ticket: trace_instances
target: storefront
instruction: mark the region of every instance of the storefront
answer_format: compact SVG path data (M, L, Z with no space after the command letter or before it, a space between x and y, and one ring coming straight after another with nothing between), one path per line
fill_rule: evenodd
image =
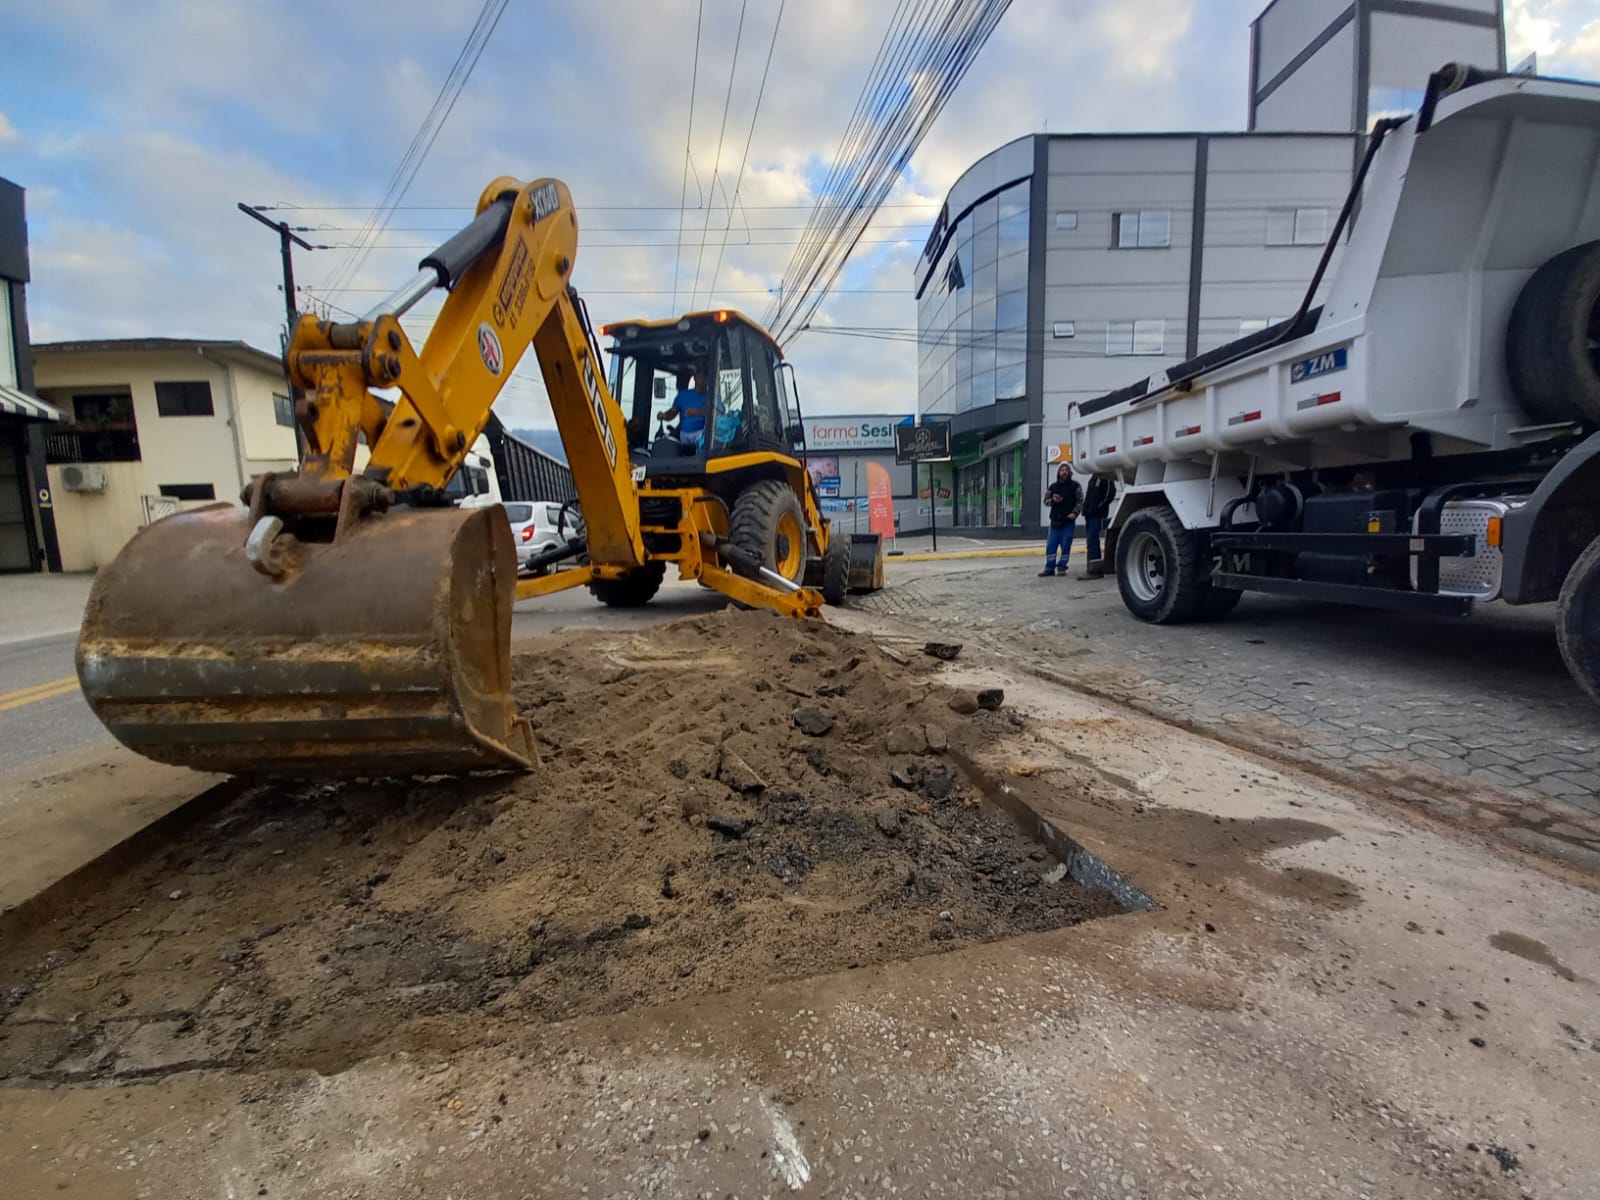
M907 530L926 524L926 517L917 518L912 468L895 463L893 428L909 419L907 413L810 417L805 421L807 462L822 509L845 532L866 532L868 528L868 463L883 467L891 481L891 494L899 524ZM926 487L926 468L922 482Z
M46 568L59 571L61 566L41 428L64 419L62 413L34 395L33 360L27 331L25 288L29 275L23 188L0 178L0 572L31 572Z

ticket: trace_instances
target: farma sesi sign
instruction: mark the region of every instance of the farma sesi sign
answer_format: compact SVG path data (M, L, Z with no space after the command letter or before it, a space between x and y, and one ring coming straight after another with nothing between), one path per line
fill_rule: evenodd
M834 417L830 416L810 419L806 422L806 442L808 451L892 449L894 445L894 426L905 417L890 416Z

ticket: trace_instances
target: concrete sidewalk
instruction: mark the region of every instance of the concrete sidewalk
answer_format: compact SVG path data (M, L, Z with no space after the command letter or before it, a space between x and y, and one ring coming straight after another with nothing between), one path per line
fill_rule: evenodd
M37 574L0 575L0 645L75 632L80 626L83 612L94 577L93 573Z
M942 531L937 536L937 549L931 535L921 534L885 540L886 562L925 561L930 559L961 558L1010 558L1037 555L1043 557L1045 547L1043 541L1012 538L981 537ZM1081 550L1081 537L1074 546Z

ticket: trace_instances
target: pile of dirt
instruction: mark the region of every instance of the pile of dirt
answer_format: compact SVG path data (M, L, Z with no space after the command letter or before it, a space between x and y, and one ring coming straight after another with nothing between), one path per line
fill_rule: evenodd
M129 1077L209 1065L301 1065L340 1070L380 1046L437 1045L491 1035L497 1021L546 1021L892 960L1119 912L1109 895L1077 885L965 777L945 749L1010 729L1018 719L1005 711L957 715L930 659L899 661L869 641L824 625L732 610L630 634L572 633L521 643L514 662L517 702L533 721L544 761L532 775L259 787L142 864L106 880L49 927L6 938L0 965L0 1075L51 1078Z

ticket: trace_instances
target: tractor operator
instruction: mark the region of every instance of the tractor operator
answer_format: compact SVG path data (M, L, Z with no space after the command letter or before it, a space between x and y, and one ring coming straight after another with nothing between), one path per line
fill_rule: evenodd
M707 396L698 387L699 377L686 372L679 372L676 379L678 390L670 407L658 415L658 419L664 421L676 415L679 419L678 439L689 451L698 452L705 433L708 404Z

